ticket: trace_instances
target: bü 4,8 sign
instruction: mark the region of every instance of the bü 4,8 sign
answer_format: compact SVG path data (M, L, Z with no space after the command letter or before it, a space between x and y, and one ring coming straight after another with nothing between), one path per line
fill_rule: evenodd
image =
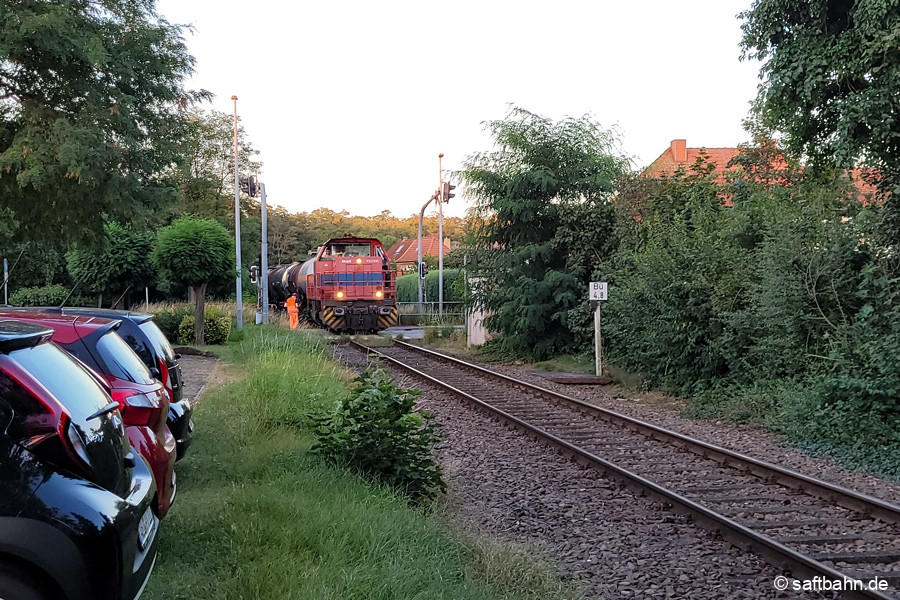
M589 300L594 301L607 300L607 282L591 282L589 285Z

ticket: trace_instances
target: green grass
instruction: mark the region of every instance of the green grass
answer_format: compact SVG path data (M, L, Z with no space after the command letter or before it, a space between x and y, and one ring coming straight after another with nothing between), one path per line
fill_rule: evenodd
M595 361L593 355L577 354L579 355L566 355L560 356L544 361L538 362L533 364L534 369L550 372L565 372L591 374L595 374L596 368Z
M237 365L238 381L209 390L197 407L195 417L198 426L190 453L178 465L179 497L160 528L160 559L143 598L150 600L207 599L361 599L523 599L579 597L572 587L560 583L556 570L522 549L481 537L456 535L437 509L427 513L411 508L403 498L347 471L329 466L307 454L312 442L309 414L331 410L347 389L351 376L329 360L314 335L248 326L243 341L229 345L227 360Z

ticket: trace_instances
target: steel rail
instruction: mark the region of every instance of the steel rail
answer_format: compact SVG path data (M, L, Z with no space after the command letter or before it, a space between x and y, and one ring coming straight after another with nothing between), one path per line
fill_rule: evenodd
M658 441L674 443L696 454L716 461L724 465L751 473L762 478L835 503L845 508L859 511L891 523L900 523L900 507L878 498L811 477L804 474L666 429L589 403L485 368L441 353L402 342L394 342L399 346L503 380L513 385L536 392L552 400L573 405L605 420L624 425Z
M717 533L737 547L756 552L771 564L797 579L819 577L842 581L856 579L789 547L766 535L753 530L731 519L588 451L457 388L376 349L351 340L350 345L364 352L376 355L380 358L459 397L492 414L520 430L557 448L561 451L640 492L670 505L675 512L691 517L698 524ZM516 386L575 403L580 407L595 409L599 408L584 402L439 353L400 342L394 342L402 346L497 377ZM703 442L603 409L598 409L631 423L665 434L671 434L682 440L707 445ZM846 590L843 597L857 599L897 600L894 596L888 596L876 590ZM709 445L735 457L744 457L736 453ZM768 463L747 457L756 463L768 466ZM858 494L862 499L870 497Z

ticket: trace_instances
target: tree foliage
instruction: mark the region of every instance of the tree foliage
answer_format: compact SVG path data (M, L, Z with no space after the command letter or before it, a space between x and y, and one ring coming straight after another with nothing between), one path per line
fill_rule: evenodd
M893 0L758 0L743 15L743 57L763 61L757 107L767 125L786 134L787 147L793 153L806 157L812 165L833 165L848 169L862 162L884 173L889 190L900 185L900 96L896 92L900 74L900 2Z
M77 284L79 293L89 293L101 295L111 294L115 299L131 290L153 285L155 281L155 272L150 258L155 246L155 236L149 231L137 232L114 223L105 223L103 229L104 234L99 246L75 249L66 254L66 258L70 275Z
M195 299L195 343L203 344L204 305L207 285L215 279L225 277L234 270L235 252L233 238L224 227L216 221L191 217L182 217L159 231L157 247L153 253L152 258L160 272L170 280L178 284L192 287Z
M102 230L102 214L132 219L143 210L173 199L176 191L163 173L177 158L176 144L182 134L182 111L191 103L207 94L187 91L183 83L193 70L194 60L187 51L181 36L183 29L156 14L153 0L8 0L0 4L0 192L5 210L12 215L20 240L51 234L67 239L91 239Z
M856 190L844 177L811 177L793 158L776 149L765 133L733 159L727 176L719 178L704 159L666 179L642 183L643 202L632 201L620 211L621 244L613 259L603 264L598 275L611 283L610 299L604 304L604 345L610 361L626 371L639 374L647 386L695 397L694 412L760 422L787 432L795 441L845 454L849 459L877 465L885 472L900 476L900 363L894 360L900 340L896 324L898 280L879 267L879 255L887 251L872 233L879 222L877 209L859 203ZM630 216L639 209L641 219Z
M181 199L169 210L176 215L190 214L196 216L218 220L224 225L234 221L234 168L233 115L214 110L207 112L194 109L187 115L185 136L179 145L179 164L176 177L181 193ZM254 158L258 153L250 141L247 132L238 119L238 154L241 176L259 173L263 164ZM245 197L242 203L242 210L250 211L249 200Z
M612 197L616 178L627 170L627 161L617 154L615 137L587 116L553 121L519 108L512 108L505 119L486 123L497 149L469 157L462 174L468 190L476 199L472 221L471 241L476 259L469 272L474 281L472 302L493 312L487 326L502 333L501 346L505 352L541 359L556 353L572 351L584 342L583 328L578 325L588 317L584 311L586 287L594 266L614 248Z

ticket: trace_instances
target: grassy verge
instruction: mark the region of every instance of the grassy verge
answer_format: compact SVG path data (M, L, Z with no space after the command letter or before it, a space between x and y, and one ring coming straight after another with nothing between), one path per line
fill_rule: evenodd
M304 333L248 326L243 341L228 345L226 360L237 381L210 389L196 409L197 432L189 455L179 465L179 498L160 528L160 559L144 597L149 600L204 599L434 599L547 598L578 597L570 588L561 584L554 571L523 552L479 538L458 538L435 510L430 516L411 508L404 499L347 471L328 466L307 454L312 442L310 414L330 410L346 392L350 376L328 358L318 341Z

